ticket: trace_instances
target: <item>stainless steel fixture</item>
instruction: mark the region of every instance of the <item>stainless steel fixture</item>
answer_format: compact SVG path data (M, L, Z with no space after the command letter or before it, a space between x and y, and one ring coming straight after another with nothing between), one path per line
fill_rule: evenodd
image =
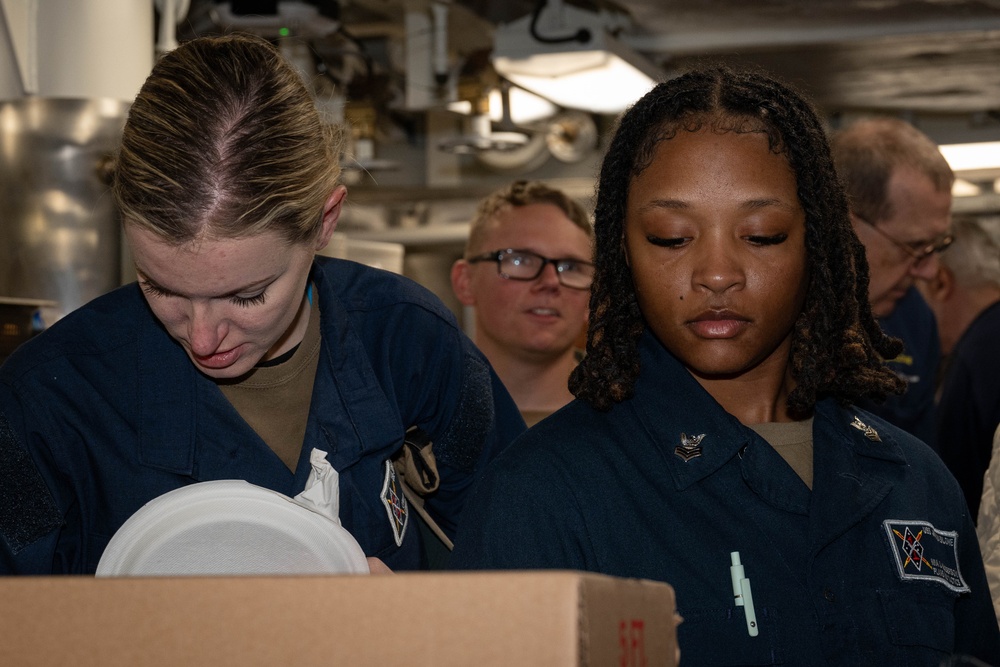
M57 99L31 97L0 103L0 296L55 301L58 305L50 320L121 284L121 242L119 220L106 183L107 163L121 135L128 103L107 99Z

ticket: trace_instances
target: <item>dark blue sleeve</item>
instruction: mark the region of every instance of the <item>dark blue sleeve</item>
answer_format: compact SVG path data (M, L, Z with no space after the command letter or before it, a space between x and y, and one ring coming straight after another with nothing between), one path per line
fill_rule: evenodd
M985 399L994 400L997 391L996 376L991 374L988 386L977 380L977 369L961 357L956 357L949 366L942 389L941 399L938 408L938 453L959 483L964 494L972 517L977 517L983 489L983 479L992 455L992 440L996 416L983 405Z
M518 440L489 469L478 486L463 515L448 568L480 570L505 569L552 569L597 570L589 555L597 552L590 543L583 516L574 498L574 490L559 467L540 457L530 455L530 444Z
M933 448L937 449L936 440L935 397L937 375L941 357L939 336L935 319L926 303L915 288L911 288L890 315L878 321L886 334L902 339L904 351L896 358L886 362L890 369L907 382L905 394L889 396L883 404L860 402L862 407L917 437Z
M523 420L515 404L486 360L463 334L459 336L461 374L452 393L441 397L454 409L448 425L432 435L433 447L441 482L439 490L426 500L428 509L445 532L453 539L460 515L473 488L488 464L517 436L526 429Z
M399 434L412 427L419 427L432 442L440 483L438 490L424 498L425 508L446 534L453 538L461 513L473 487L489 462L526 428L517 407L484 356L461 330L454 316L440 300L424 288L400 277L357 269L348 308L380 383L400 416ZM359 287L357 277L369 281Z
M58 571L57 562L63 514L49 487L50 476L44 468L39 467L27 447L29 439L20 403L8 386L0 384L0 574L48 574Z

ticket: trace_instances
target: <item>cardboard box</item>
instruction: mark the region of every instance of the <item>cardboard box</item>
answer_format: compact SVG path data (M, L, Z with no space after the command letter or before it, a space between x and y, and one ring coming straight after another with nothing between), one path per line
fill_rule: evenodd
M20 666L143 667L206 665L217 667L341 665L522 667L674 665L676 640L675 603L672 587L662 583L564 571L532 572L404 573L378 576L125 578L53 577L0 578L0 665Z

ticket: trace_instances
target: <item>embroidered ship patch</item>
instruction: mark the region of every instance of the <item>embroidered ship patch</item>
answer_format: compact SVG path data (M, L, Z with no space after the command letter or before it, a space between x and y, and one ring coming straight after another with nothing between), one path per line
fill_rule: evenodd
M400 481L391 462L387 460L385 464L386 472L381 494L381 498L387 512L397 546L401 546L408 521L408 505L402 489Z
M960 569L957 547L958 533L954 531L944 531L936 529L931 523L920 521L885 520L883 524L898 575L903 580L925 580L939 583L956 592L968 592L970 588L963 579Z

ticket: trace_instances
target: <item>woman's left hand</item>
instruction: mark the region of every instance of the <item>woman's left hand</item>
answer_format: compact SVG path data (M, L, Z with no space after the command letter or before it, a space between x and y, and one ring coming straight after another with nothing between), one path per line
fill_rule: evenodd
M371 575L372 574L393 574L393 571L382 561L376 557L368 557L367 560Z

